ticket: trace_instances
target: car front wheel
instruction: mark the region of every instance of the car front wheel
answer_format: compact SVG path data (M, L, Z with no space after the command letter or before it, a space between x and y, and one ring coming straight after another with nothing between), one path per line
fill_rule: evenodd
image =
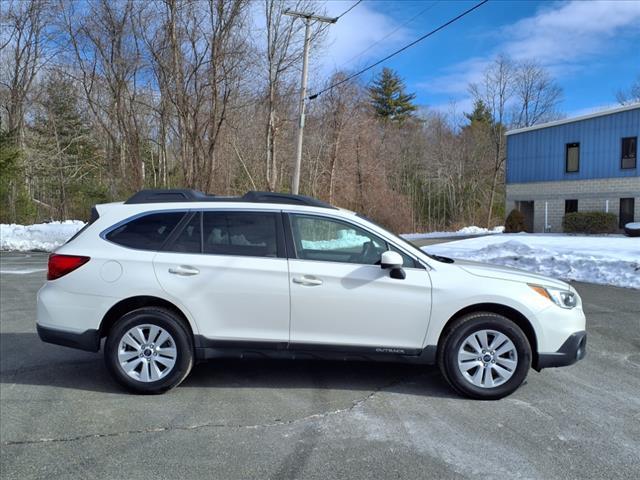
M474 313L461 318L446 334L439 350L438 361L444 377L455 390L466 396L477 399L493 400L509 395L519 387L525 379L531 364L531 348L525 334L514 322L503 316L492 313Z
M176 386L186 378L193 364L193 349L189 333L173 312L160 308L146 307L127 313L115 324L108 336L105 346L105 358L106 366L117 382L129 390L138 393L153 394L162 393Z

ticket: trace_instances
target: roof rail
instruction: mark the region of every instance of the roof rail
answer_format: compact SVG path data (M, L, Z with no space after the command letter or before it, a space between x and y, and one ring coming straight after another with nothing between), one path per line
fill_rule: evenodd
M145 189L136 193L123 203L128 204L159 203L180 202L205 201L209 201L212 197L196 190L190 189Z
M290 204L303 205L334 209L336 208L327 203L309 196L273 192L255 191L248 191L241 199L245 201L255 203L267 203Z
M189 189L149 189L139 191L124 202L126 204L189 202L236 202L259 203L268 203L302 205L336 209L332 205L314 198L307 196L273 192L255 191L249 191L241 197L236 197L208 195L200 191Z

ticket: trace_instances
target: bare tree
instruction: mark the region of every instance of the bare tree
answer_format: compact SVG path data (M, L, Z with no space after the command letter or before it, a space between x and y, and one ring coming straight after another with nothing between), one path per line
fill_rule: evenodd
M616 98L619 104L624 105L631 104L640 102L640 73L631 85L628 90L619 90L616 94Z
M62 23L67 35L78 71L78 76L71 70L70 75L77 77L84 91L86 100L96 121L107 137L106 149L113 180L111 184L111 194L115 197L117 190L115 177L125 178L131 189L139 189L144 184L143 147L137 115L138 110L136 77L140 70L140 46L135 36L132 19L139 4L133 0L112 3L108 0L96 0L88 5L88 10L76 11L74 3L61 2Z
M304 23L294 17L283 15L288 8L297 11L316 11L312 1L306 0L299 0L295 2L287 0L264 0L264 6L266 42L264 49L267 74L266 91L266 105L267 117L265 141L265 172L267 188L271 190L276 190L279 180L279 167L277 147L278 135L283 121L279 114L279 105L284 83L290 80L289 75L298 68L302 56ZM323 24L317 24L312 31L312 44L317 44L325 30Z
M552 78L546 69L535 62L531 61L519 64L516 68L513 79L514 83L515 106L516 110L514 117L514 127L527 127L541 122L553 120L558 117L557 107L562 99L562 89Z
M22 146L24 139L24 129L25 103L38 73L43 65L43 43L45 39L44 33L46 22L45 13L47 4L46 0L27 0L11 2L2 5L0 23L4 26L2 35L0 39L0 79L2 106L6 116L6 128Z
M321 116L326 119L324 128L328 133L328 164L326 170L328 178L328 199L331 204L335 200L336 181L339 170L339 160L341 156L341 150L345 141L346 130L349 122L357 121L359 117L357 110L362 100L359 96L357 87L352 83L347 82L329 91L323 101L325 110ZM347 76L343 73L338 73L330 78L329 83L332 84L344 79Z
M156 4L150 4L152 12L162 18L160 22L146 22L147 16L141 16L145 21L140 28L149 52L150 60L160 93L164 129L167 119L168 105L176 118L171 126L175 136L181 170L186 185L208 191L214 186L218 164L217 160L223 131L232 101L238 90L245 57L245 42L241 32L248 0L208 0L204 2L194 2L175 0L165 0L163 8L156 8Z
M474 98L482 100L487 107L493 120L490 127L490 135L493 145L492 177L489 191L488 210L486 221L486 226L490 228L492 219L494 203L499 178L504 166L506 158L505 138L504 133L510 122L508 116L508 105L514 94L514 86L515 68L513 63L507 57L500 55L487 68L480 83L470 85L470 91Z

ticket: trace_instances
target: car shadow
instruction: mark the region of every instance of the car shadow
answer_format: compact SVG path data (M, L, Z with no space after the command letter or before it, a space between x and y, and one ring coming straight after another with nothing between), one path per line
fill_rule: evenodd
M257 389L320 389L366 391L371 392L381 390L430 397L458 398L456 394L450 389L435 366L380 362L299 360L242 359L220 359L195 365L189 376L178 388L225 389L234 388ZM102 353L85 352L41 342L36 333L0 333L0 385L12 384L41 386L128 395L110 376L104 365Z

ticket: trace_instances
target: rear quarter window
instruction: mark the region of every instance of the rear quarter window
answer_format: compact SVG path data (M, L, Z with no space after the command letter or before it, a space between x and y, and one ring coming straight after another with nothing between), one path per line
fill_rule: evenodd
M158 212L144 215L131 220L115 228L106 234L105 238L114 243L131 248L145 250L160 250L163 245L176 227L185 214L185 212Z
M88 222L72 236L64 243L67 244L71 242L77 238L88 229L88 227L92 225L99 217L99 215L95 206L91 208L91 214L89 222Z

